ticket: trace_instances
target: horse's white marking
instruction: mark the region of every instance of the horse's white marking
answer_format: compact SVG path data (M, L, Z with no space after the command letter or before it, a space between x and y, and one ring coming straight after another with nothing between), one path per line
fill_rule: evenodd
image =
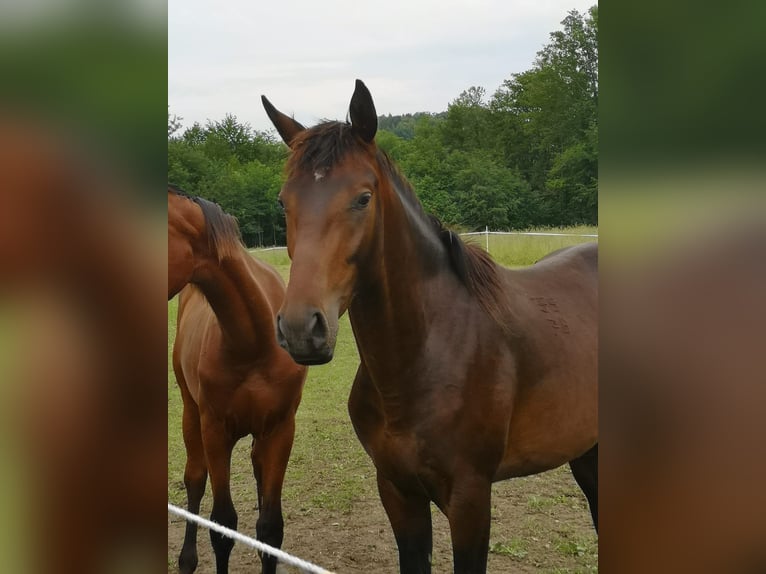
M316 170L314 173L315 181L318 181L322 179L325 175L325 171L323 170Z

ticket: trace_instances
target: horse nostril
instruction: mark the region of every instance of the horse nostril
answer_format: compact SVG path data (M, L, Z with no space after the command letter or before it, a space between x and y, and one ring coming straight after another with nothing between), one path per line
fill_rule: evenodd
M282 324L282 318L281 314L278 314L276 320L276 332L277 342L282 348L287 349L287 341L283 331Z
M276 316L276 341L280 347L295 357L309 357L318 352L322 352L326 348L329 330L327 320L323 313L317 310L303 315L304 320L294 325L279 312Z
M327 332L327 325L323 316L319 312L315 312L309 324L309 328L312 336L316 342L323 342L326 340Z

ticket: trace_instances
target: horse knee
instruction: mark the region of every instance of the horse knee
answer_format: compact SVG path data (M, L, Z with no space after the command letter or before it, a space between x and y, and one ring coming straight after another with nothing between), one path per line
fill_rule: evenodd
M184 470L184 480L185 484L193 484L201 482L206 481L207 477L207 469L203 466L187 464Z
M204 469L186 469L184 476L184 483L187 493L195 498L202 498L205 489L207 478L207 471Z

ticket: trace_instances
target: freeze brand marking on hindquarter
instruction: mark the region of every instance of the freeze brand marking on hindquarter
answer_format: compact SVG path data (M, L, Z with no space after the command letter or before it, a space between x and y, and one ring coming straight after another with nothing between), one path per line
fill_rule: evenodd
M547 297L531 297L531 301L537 305L541 312L549 315L545 318L557 336L559 333L570 334L570 329L565 319L562 317L555 298Z

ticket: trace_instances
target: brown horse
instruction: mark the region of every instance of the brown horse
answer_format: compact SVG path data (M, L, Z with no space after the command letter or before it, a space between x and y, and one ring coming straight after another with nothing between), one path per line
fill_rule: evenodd
M234 219L214 204L201 198L191 198L170 187L168 193L168 298L188 284L180 293L177 334L173 354L173 366L183 401L183 433L187 454L185 476L189 512L198 513L209 472L214 500L211 519L236 530L237 517L230 494L230 466L232 450L237 440L249 434L253 437L251 458L258 491L259 515L256 526L257 539L279 548L283 539L283 520L281 508L281 490L294 438L295 416L300 400L307 369L296 364L274 339L276 311L283 302L285 291L284 282L275 270L251 257L240 242L239 230ZM197 565L196 524L188 523L179 562L181 572L193 572ZM233 541L210 531L218 573L226 573ZM263 572L273 574L276 570L276 558L262 554Z
M425 214L411 187L374 142L378 118L368 89L358 80L350 105L350 123L328 122L307 129L263 100L268 115L292 152L287 164L287 180L280 195L287 219L288 252L293 262L287 294L277 320L278 341L301 364L319 364L332 359L339 317L348 309L361 360L349 400L349 412L358 437L376 466L378 489L398 543L401 572L429 572L432 543L430 500L449 518L455 572L485 572L489 542L491 482L541 472L568 462L590 505L594 523L597 519L597 252L594 244L569 248L523 271L498 267L480 248L464 244L459 237Z

